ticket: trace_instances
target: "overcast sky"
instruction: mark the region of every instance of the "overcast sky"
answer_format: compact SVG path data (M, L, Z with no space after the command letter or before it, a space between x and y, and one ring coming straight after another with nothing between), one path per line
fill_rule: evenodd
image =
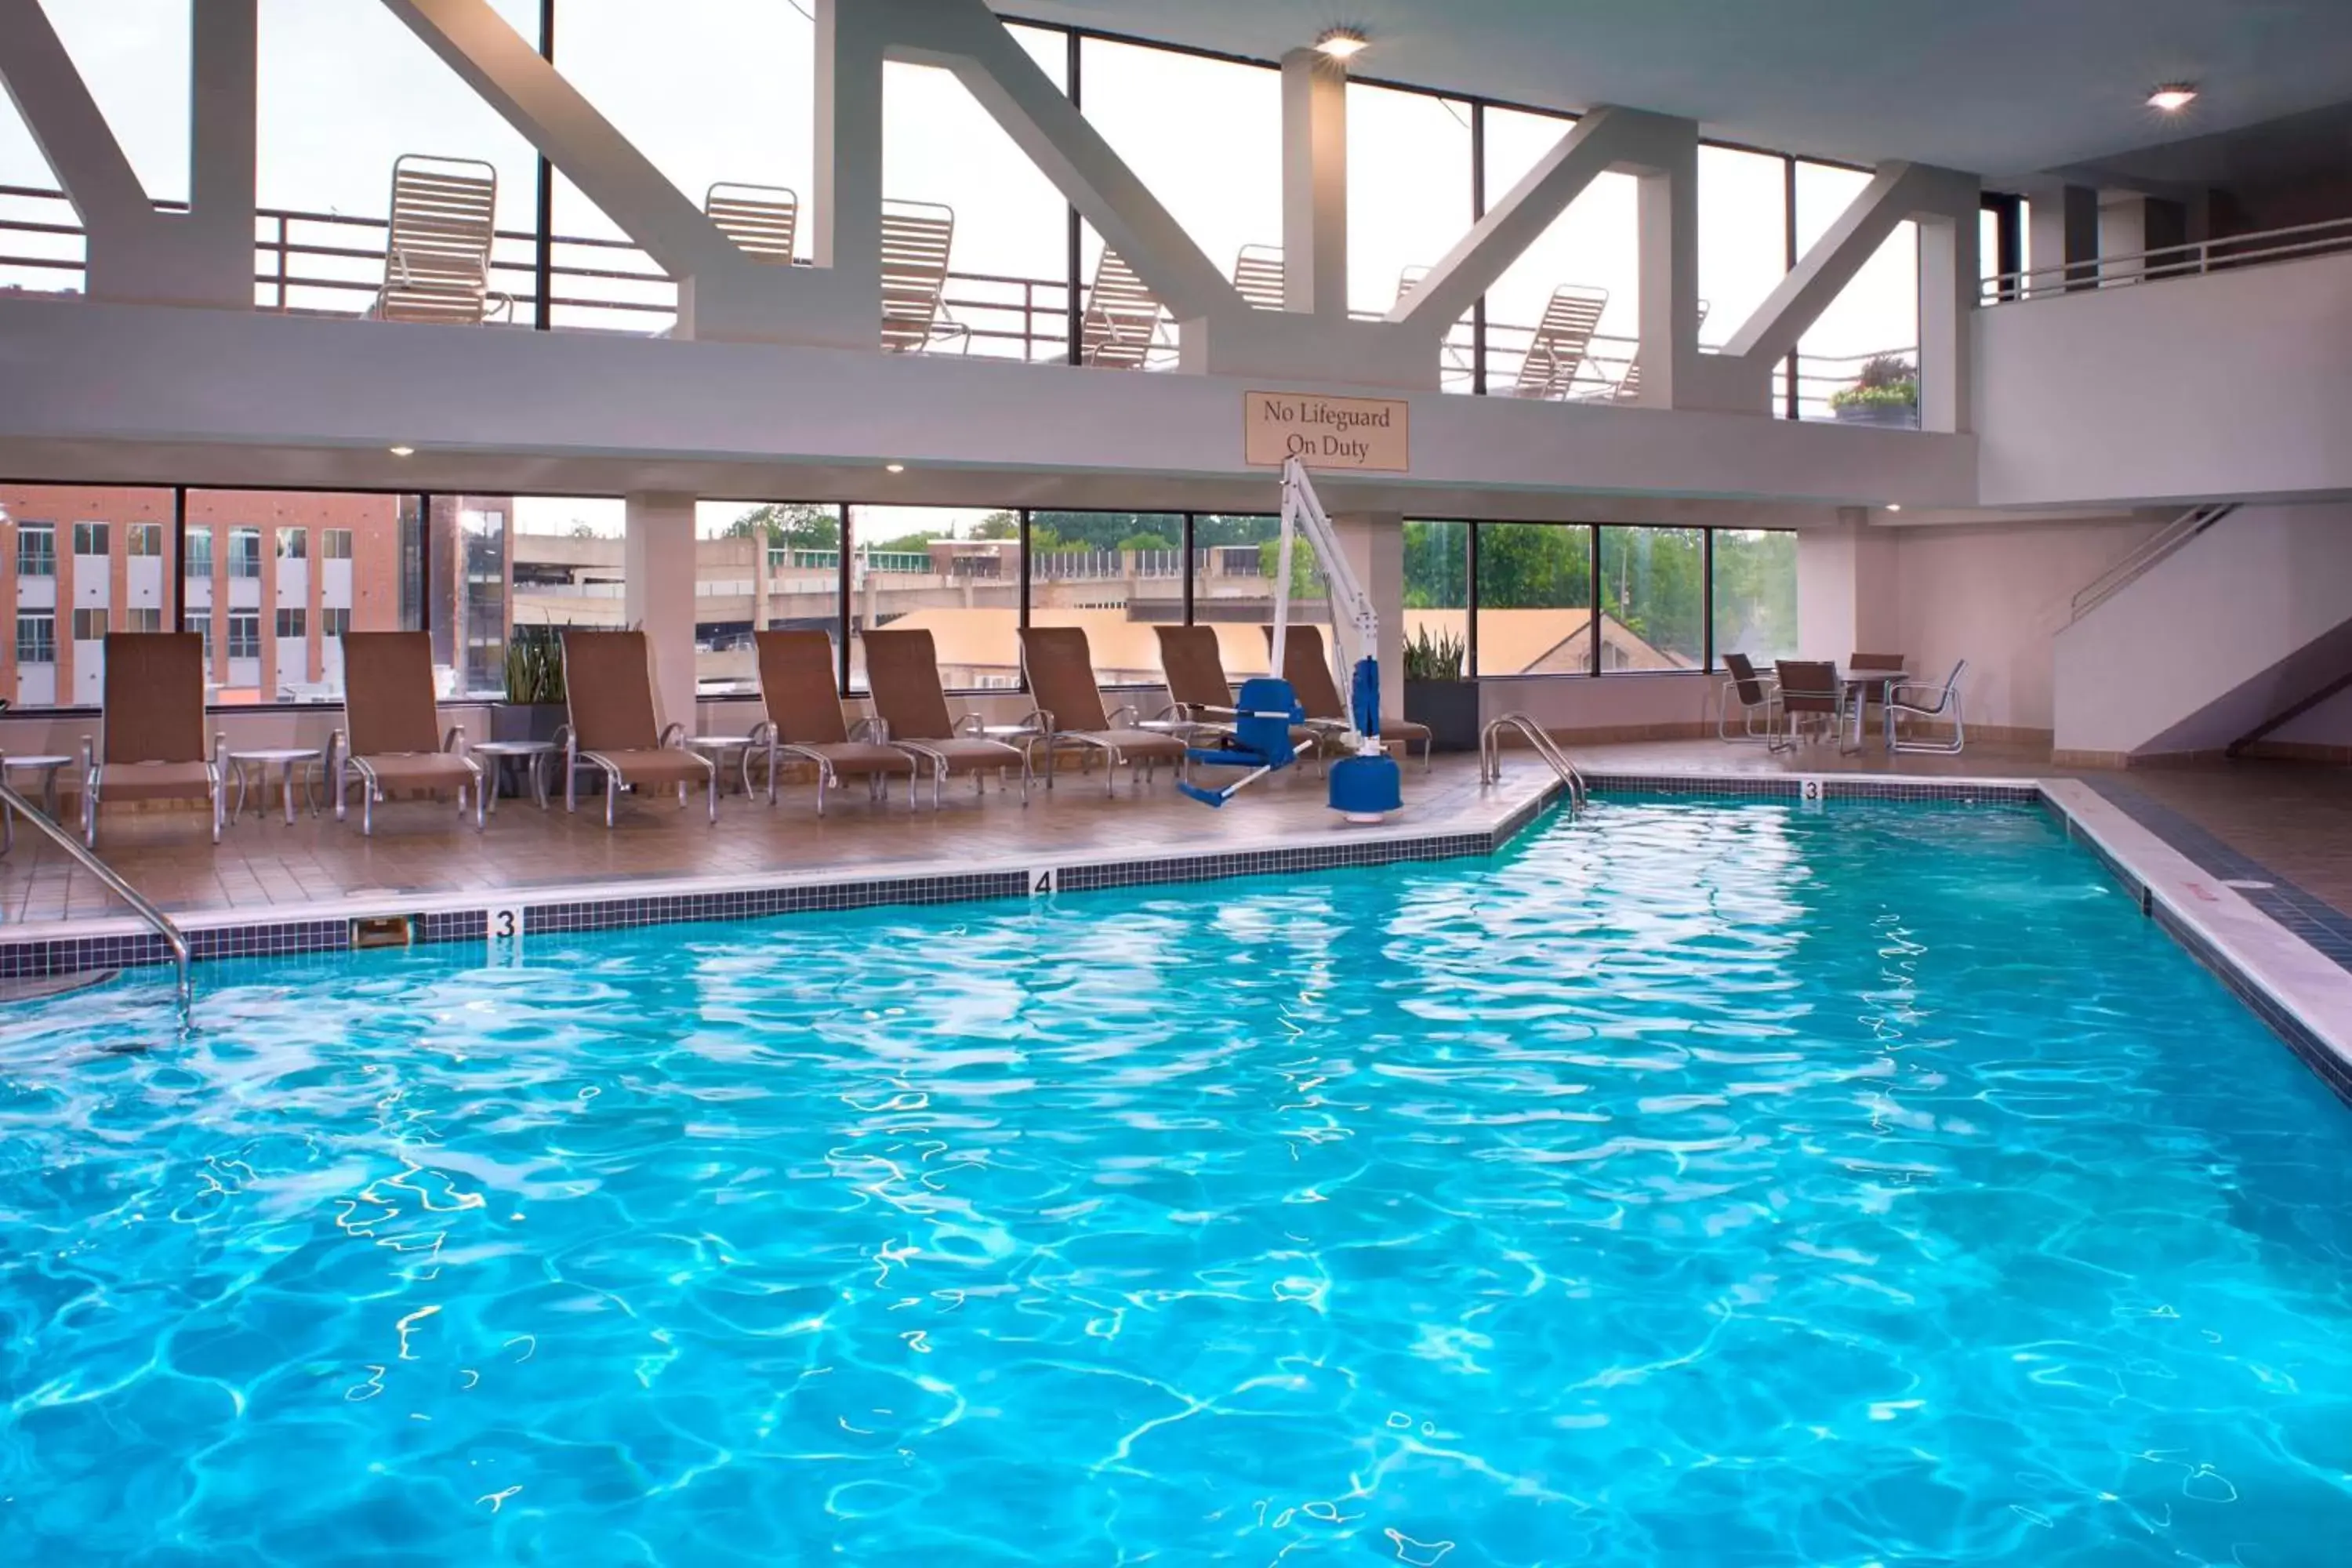
M480 158L498 168L501 228L532 223L536 155L376 0L260 0L259 200L264 206L382 216L394 158L409 152ZM565 75L693 201L720 179L812 190L812 23L785 0L559 0L558 58ZM1084 65L1087 115L1222 269L1244 245L1281 241L1278 75L1275 71L1089 40ZM946 71L893 64L886 86L885 190L893 197L944 203L955 210L955 271L1058 279L1066 265L1066 207L1059 195ZM1349 97L1350 304L1387 310L1404 268L1434 263L1472 221L1467 108L1418 94L1358 88ZM152 198L187 195L188 0L41 0ZM1775 159L1706 148L1700 165L1700 291L1711 306L1702 341L1723 342L1784 271L1782 165ZM1556 286L1571 281L1609 290L1601 332L1631 335L1638 310L1633 179L1614 174L1597 180L1490 293L1490 321L1532 325ZM1915 248L1906 225L1807 336L1808 355L1854 355L1916 342ZM1499 198L1566 129L1544 116L1489 110L1486 190ZM1810 244L1866 181L1858 172L1800 165L1798 244ZM55 182L10 102L0 97L0 183L52 187ZM604 216L559 178L554 216L559 234L621 237ZM1014 29L1058 85L1065 58L1060 36ZM537 0L492 0L500 14L535 42ZM618 316L568 322L655 330L659 318ZM534 506L519 527L572 526ZM1090 276L1100 246L1088 243L1083 263Z

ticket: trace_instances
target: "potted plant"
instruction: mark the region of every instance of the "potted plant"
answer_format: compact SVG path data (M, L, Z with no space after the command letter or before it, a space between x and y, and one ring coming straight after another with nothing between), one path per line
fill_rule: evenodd
M1899 354L1879 354L1865 361L1853 384L1832 394L1829 405L1839 422L1915 428L1917 424L1918 384L1916 366Z
M517 626L508 645L505 665L505 700L491 710L491 739L498 741L551 741L567 717L566 693L560 637L553 627Z
M1475 681L1464 678L1467 647L1463 639L1448 631L1433 639L1425 625L1403 647L1404 718L1429 727L1435 752L1466 752L1477 748L1480 720L1478 687Z

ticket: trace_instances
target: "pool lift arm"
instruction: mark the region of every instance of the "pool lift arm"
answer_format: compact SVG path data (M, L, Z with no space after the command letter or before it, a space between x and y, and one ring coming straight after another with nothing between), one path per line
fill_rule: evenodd
M1328 584L1339 667L1349 672L1349 727L1345 738L1354 752L1330 768L1328 804L1351 822L1375 822L1401 806L1401 773L1379 742L1378 611L1350 566L1302 463L1294 456L1284 464L1271 645L1273 663L1278 670L1285 666L1297 537L1303 532ZM1289 683L1277 676L1244 680L1234 714L1235 732L1217 747L1193 748L1190 757L1198 763L1249 767L1251 771L1219 791L1179 783L1185 794L1217 807L1243 788L1297 760L1289 733L1305 715Z

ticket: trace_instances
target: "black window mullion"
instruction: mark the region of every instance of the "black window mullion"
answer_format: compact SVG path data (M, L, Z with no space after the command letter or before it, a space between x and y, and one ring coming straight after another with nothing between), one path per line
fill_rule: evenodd
M534 288L537 297L534 328L540 331L551 330L552 274L552 168L551 160L542 153L537 159L537 179L535 197ZM554 60L556 0L541 0L539 10L540 55L552 67Z
M1474 680L1479 678L1478 651L1478 616L1479 601L1478 543L1480 525L1475 521L1465 523L1468 583L1465 595L1466 612L1465 661L1468 675Z
M1482 220L1486 213L1485 155L1485 106L1481 101L1471 104L1472 216L1474 224ZM1486 294L1483 291L1474 301L1472 316L1473 340L1473 395L1485 395L1487 392Z
M836 504L838 550L837 558L837 687L844 697L849 693L851 683L851 640L854 619L853 583L851 563L851 509L845 504Z
M1792 271L1799 258L1797 216L1797 162L1793 156L1784 155L1784 272ZM1801 418L1799 354L1793 346L1784 366L1784 416L1792 421Z
M1075 205L1067 207L1066 226L1066 361L1073 365L1083 363L1083 310L1081 295L1082 220ZM1068 97L1073 109L1082 110L1081 79L1082 47L1080 35L1075 29L1067 33L1066 68Z
M1713 671L1716 668L1714 595L1716 530L1710 528L1702 531L1702 605L1703 670Z
M1182 563L1181 566L1182 621L1187 627L1196 623L1196 543L1195 513L1188 510L1183 514L1181 536Z
M1031 624L1032 602L1032 561L1033 511L1024 507L1018 513L1018 533L1020 562L1017 626L1025 630ZM1025 658L1016 657L1016 689L1026 692L1029 687Z
M1582 525L1588 533L1589 602L1589 674L1596 677L1601 673L1601 618L1602 615L1600 536L1598 524Z
M166 574L172 611L171 626L175 633L186 631L184 600L187 489L185 486L174 486L173 492L173 542L171 556L172 567Z

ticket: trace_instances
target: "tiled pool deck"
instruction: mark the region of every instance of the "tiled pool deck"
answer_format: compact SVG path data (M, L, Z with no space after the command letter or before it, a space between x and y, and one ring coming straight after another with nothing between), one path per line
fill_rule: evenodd
M1514 752L1497 785L1480 785L1475 758L1440 757L1432 772L1406 769L1406 810L1378 827L1343 826L1324 805L1322 780L1307 772L1276 776L1217 812L1179 795L1167 780L1106 797L1099 778L1065 774L1052 792L950 787L940 810L844 790L818 819L809 788L786 791L779 805L730 795L716 826L664 801L630 802L610 832L592 802L575 816L510 799L479 836L446 805L397 803L381 810L373 839L327 816L246 816L214 847L196 816L137 812L109 819L100 848L112 864L184 926L199 958L336 950L350 945L354 918L412 917L420 940L482 942L506 918L527 933L991 897L1482 854L1504 843L1548 801L1555 782L1530 752ZM1574 754L1602 788L1801 796L1811 782L1824 795L2047 801L2184 945L2218 971L2348 1100L2352 1095L2352 807L2340 771L2287 765L2062 777L2040 756L1979 747L1960 757L1841 756L1824 746L1777 757L1759 748L1689 741L1582 747ZM25 831L0 875L0 977L163 962L162 945L53 846Z

